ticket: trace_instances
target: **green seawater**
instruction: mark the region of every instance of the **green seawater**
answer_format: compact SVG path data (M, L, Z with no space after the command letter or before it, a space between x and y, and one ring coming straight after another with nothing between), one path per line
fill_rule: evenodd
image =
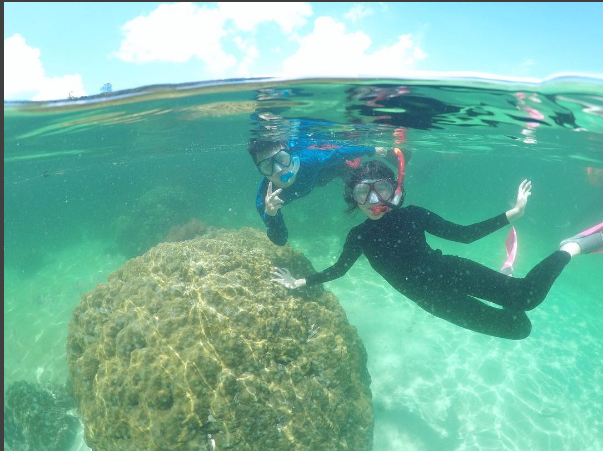
M255 207L255 195L261 178L246 150L249 139L260 136L392 147L397 144L413 153L406 170L406 203L423 206L454 222L468 224L487 219L512 207L520 181L530 179L534 185L525 216L514 224L520 241L514 276L521 277L558 247L558 242L603 220L603 80L560 77L539 85L464 79L419 80L260 80L157 86L78 99L43 103L5 103L4 111L4 389L19 379L40 384L65 384L68 375L65 348L71 313L83 294L106 281L109 274L154 243L141 235L153 230L159 235L194 218L212 226L236 229L245 226L265 230ZM343 278L325 284L337 297L367 349L375 419L374 450L603 450L603 255L576 256L561 274L542 305L528 314L534 326L526 340L508 341L467 331L428 314L393 289L361 258ZM289 245L305 253L318 271L336 261L348 231L363 218L344 215L343 184L337 180L282 208L289 231ZM429 245L499 270L505 258L506 228L468 246L428 236ZM80 433L72 449L87 449ZM404 130L405 141L396 143L395 130Z

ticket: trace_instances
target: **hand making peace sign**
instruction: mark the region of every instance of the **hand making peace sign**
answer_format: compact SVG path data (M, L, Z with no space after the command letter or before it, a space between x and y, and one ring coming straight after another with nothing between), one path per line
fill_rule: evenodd
M282 192L282 189L280 188L273 192L272 189L272 182L269 182L267 193L265 199L265 210L267 214L271 216L275 216L280 208L283 206L284 201L277 196Z

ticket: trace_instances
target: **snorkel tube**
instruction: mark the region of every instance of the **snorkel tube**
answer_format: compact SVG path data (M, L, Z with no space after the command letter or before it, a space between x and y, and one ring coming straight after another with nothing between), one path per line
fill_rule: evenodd
M377 205L370 208L371 212L375 215L378 215L382 213L387 212L397 207L403 197L403 184L405 173L405 160L402 151L398 148L394 148L394 152L398 159L398 166L397 185L391 202L384 202L385 205Z
M300 165L300 161L299 156L295 155L293 157L292 155L292 160L290 165L291 169L285 173L283 173L280 177L281 182L286 183L298 172Z
M405 173L405 160L402 151L398 148L394 148L394 152L395 152L398 158L398 168L397 185L394 197L393 202L396 207L402 198L403 190L402 186L403 184Z

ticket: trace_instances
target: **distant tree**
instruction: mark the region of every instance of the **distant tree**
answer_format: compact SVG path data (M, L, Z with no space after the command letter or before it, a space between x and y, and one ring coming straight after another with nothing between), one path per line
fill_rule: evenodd
M109 83L105 83L101 88L101 93L103 94L112 92L112 85Z

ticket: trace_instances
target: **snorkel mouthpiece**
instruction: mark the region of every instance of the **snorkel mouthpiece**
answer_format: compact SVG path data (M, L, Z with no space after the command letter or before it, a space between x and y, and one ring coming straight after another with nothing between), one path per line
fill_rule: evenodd
M293 171L289 171L289 172L282 174L280 178L281 182L286 183L293 177L294 173Z
M291 170L287 172L282 174L280 177L281 182L286 183L296 174L299 169L300 163L299 157L297 156L293 156L292 159Z
M376 216L382 213L383 213L387 212L391 210L391 208L385 205L376 205L372 207L371 206L370 210L372 214Z

